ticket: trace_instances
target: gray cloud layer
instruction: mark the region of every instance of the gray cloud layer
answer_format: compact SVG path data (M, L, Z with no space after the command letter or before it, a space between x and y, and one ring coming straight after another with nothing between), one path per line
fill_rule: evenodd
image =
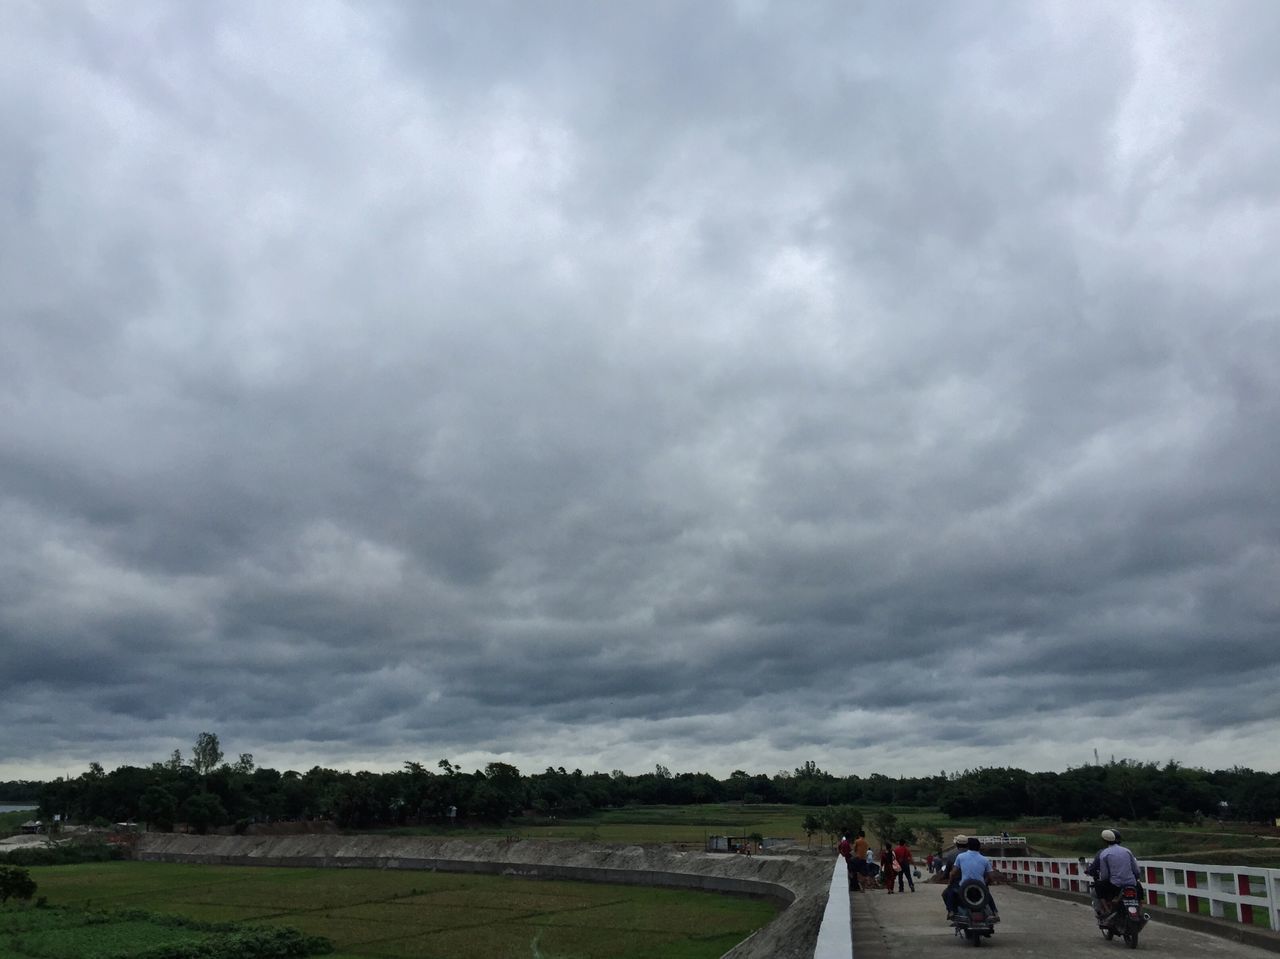
M1280 766L1269 728L1280 713L1280 442L1280 173L1280 9L1272 4L740 4L709 5L440 4L0 5L0 778L61 772L68 763L158 760L205 729L275 765L393 766L406 759L619 768L778 769L812 758L841 770L917 772L1003 762L1058 769L1101 752L1212 765Z

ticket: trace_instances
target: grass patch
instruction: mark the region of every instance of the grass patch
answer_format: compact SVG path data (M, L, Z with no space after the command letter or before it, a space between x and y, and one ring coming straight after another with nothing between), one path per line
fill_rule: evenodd
M1246 865L1264 868L1280 868L1280 838L1267 833L1259 833L1246 826L1234 830L1216 824L1200 826L1153 823L1120 823L1119 827L1126 845L1140 858L1222 865ZM1102 845L1099 833L1103 828L1117 825L1110 822L1067 823L1038 819L1012 823L975 822L970 828L986 832L999 832L1003 830L1027 836L1029 844L1038 851L1053 857L1075 858L1081 856L1092 857Z
M715 959L775 916L778 906L761 900L684 890L397 870L270 868L127 862L33 868L40 894L56 905L102 908L141 907L157 913L287 927L333 941L337 956L349 959L492 959L510 956L585 959Z
M475 838L514 837L533 839L563 839L624 844L678 843L701 846L710 835L747 836L757 833L766 837L821 844L825 838L816 835L809 841L801 824L808 814L822 812L825 807L772 804L749 804L723 803L685 806L632 806L597 811L583 816L566 819L526 819L502 826L447 829L435 826L409 827L372 831L377 834L401 835L464 836ZM946 819L935 807L887 807L897 816L901 825L911 827L944 823ZM885 807L853 804L868 818Z
M292 956L301 957L330 951L330 944L318 938L305 936L293 929L240 927L224 923L213 924L131 910L120 912L94 912L71 908L33 908L25 907L0 907L0 954L9 959L121 959L132 956L148 956L166 959L263 959Z

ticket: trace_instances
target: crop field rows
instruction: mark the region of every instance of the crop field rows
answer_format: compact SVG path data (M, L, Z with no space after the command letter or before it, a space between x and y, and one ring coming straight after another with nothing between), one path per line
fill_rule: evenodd
M599 957L699 959L718 956L772 918L777 907L755 900L686 891L424 872L341 869L281 869L137 863L110 863L42 868L32 872L51 904L97 909L139 908L207 921L230 921L286 926L333 940L339 956L349 959L489 959L495 955L589 959Z

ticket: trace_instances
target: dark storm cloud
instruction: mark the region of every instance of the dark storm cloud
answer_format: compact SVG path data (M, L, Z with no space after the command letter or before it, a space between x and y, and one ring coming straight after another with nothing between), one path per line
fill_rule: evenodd
M184 9L6 8L0 15L0 336L0 702L2 774L65 772L67 763L161 760L205 728L269 765L396 765L407 759L617 768L787 769L810 757L840 769L909 772L1004 762L1059 769L1092 751L1276 766L1264 725L1277 714L1280 424L1276 147L1280 146L1271 6L785 5L330 5ZM941 708L976 718L958 729L924 718Z

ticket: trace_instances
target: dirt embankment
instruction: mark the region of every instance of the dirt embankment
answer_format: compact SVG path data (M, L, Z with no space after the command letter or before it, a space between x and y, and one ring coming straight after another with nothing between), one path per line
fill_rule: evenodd
M133 855L140 860L246 865L419 869L500 874L525 877L666 886L766 896L787 904L771 924L727 953L725 959L811 959L829 891L831 863L827 856L787 855L738 856L673 850L660 847L614 845L552 840L459 839L427 837L343 836L199 836L150 833L140 836Z

